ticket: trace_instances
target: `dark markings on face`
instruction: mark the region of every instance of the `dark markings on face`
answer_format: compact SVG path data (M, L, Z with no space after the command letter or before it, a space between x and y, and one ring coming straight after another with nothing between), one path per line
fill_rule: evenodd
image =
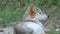
M38 8L36 8L34 9L36 13L42 14L42 11Z

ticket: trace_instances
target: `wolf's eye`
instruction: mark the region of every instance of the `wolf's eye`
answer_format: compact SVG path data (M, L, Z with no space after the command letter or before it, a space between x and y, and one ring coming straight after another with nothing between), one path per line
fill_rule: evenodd
M36 10L38 10L37 8Z
M41 14L41 12L38 13Z

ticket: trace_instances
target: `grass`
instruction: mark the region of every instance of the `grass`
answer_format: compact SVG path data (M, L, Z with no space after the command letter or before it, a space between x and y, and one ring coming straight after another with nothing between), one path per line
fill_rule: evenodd
M22 13L23 10L19 8L15 9L11 8L12 7L8 7L6 8L2 11L0 13L0 26L2 24L6 24L7 26L7 23L12 22L14 22L20 19L21 19L21 18L23 14L22 15L23 11Z
M13 22L15 22L19 20L23 17L25 11L31 1L32 0L0 0L0 26L7 25L8 25ZM56 21L60 20L60 0L35 0L35 3L34 3L36 7L38 7L44 12L48 15L49 15L49 25L48 25L51 29L50 28L50 32L49 30L47 34L60 34L60 31L56 32L54 28L55 21ZM51 26L52 26L53 27L51 27Z

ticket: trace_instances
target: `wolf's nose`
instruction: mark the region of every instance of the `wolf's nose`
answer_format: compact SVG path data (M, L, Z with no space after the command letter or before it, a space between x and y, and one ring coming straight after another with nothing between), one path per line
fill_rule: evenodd
M49 14L48 17L49 19Z

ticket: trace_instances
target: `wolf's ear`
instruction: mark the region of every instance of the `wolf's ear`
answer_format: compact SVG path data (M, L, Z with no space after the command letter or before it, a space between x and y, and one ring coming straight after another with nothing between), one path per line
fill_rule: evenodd
M34 4L32 3L30 3L24 15L23 19L25 19L28 15L30 17L34 17L35 12L34 9Z
M34 7L34 2L32 1L29 5L25 13L25 15L33 16L35 14Z
M30 16L33 16L35 12L34 11L34 4L32 2L29 6L28 13Z

